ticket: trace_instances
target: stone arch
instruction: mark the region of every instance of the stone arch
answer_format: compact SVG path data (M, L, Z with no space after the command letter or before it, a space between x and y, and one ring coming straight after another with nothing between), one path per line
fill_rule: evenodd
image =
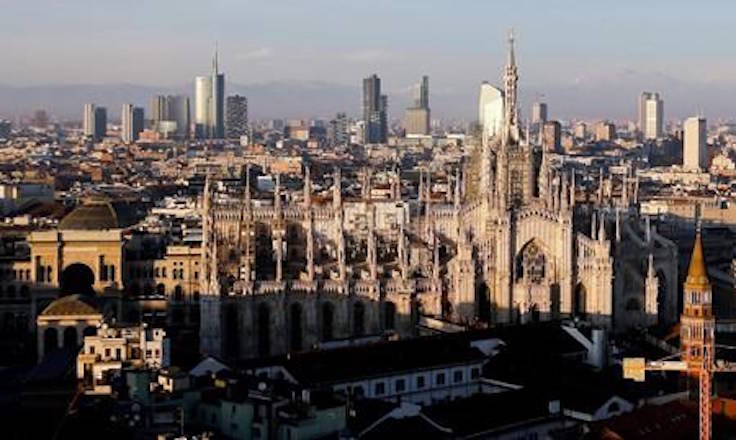
M93 270L85 264L81 263L75 263L68 266L63 270L61 278L61 293L64 295L75 294L94 295L94 287L95 278Z
M298 351L302 349L303 341L303 308L299 302L293 302L289 308L289 346L291 351Z
M271 349L271 331L270 327L271 313L270 306L264 302L258 305L257 320L258 355L263 356L269 356Z
M173 296L175 301L182 301L183 297L183 289L181 285L177 285L176 287L175 285Z
M353 324L353 336L359 337L365 335L365 306L362 302L358 301L353 304L352 318Z
M44 332L43 347L43 351L44 355L45 355L57 349L58 347L58 330L53 327L48 327Z
M165 286L163 283L159 283L156 287L156 294L160 296L164 296L165 294Z
M536 284L541 284L544 280L548 278L548 260L546 248L541 241L535 238L530 240L520 249L515 258L515 270L514 279L517 281L525 280L524 281Z
M575 287L573 294L573 306L572 311L574 316L579 316L584 317L587 313L587 290L584 284L580 281Z
M322 335L322 341L328 341L334 339L334 330L335 312L335 308L333 304L329 301L325 301L322 305L321 315L322 319L321 331Z
M70 350L75 351L77 350L79 345L78 340L77 328L70 326L64 329L63 336L63 347Z

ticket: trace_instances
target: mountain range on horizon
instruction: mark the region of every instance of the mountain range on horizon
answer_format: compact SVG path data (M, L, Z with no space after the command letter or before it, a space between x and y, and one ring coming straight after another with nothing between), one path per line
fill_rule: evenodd
M108 108L109 120L117 121L123 103L130 103L144 107L148 114L151 97L158 94L185 94L192 98L193 90L191 85L163 87L132 84L72 84L17 86L0 84L0 117L9 119L32 114L33 110L44 109L60 121L81 121L83 105L91 102ZM360 117L361 89L359 83L354 86L323 81L272 81L274 82L248 84L226 83L226 94L242 94L249 99L249 116L250 120L280 118L332 118L336 112L346 112L349 116ZM549 104L550 118L563 120L578 119L588 120L607 119L616 121L637 119L637 99L643 89L639 86L614 79L600 83L577 81L567 84L521 87L522 118L529 114L532 102L540 97ZM736 113L736 89L724 84L692 83L670 80L664 82L661 88L651 87L647 90L662 91L664 98L665 120L679 120L688 116L701 113L710 119L731 120ZM430 104L433 118L471 120L477 116L478 83L448 88L430 88ZM409 89L393 90L389 89L389 117L394 120L403 118L405 108L410 105ZM698 105L693 102L708 103L708 106Z

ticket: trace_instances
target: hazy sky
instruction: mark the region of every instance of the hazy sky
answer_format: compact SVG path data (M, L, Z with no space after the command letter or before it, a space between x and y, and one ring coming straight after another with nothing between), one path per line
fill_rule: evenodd
M285 80L312 80L357 85L362 77L377 71L391 93L399 93L424 74L430 74L432 93L463 93L486 78L498 83L505 52L505 33L510 26L515 28L522 87L554 96L556 89L574 87L600 91L602 102L615 88L648 89L670 92L695 109L714 105L681 90L729 90L736 85L736 1L585 0L524 1L518 0L213 0L0 0L0 84L14 85L101 83L130 83L163 86L188 84L194 75L207 73L215 41L219 42L221 66L230 81L243 84ZM721 113L729 113L731 104L724 101L718 107Z

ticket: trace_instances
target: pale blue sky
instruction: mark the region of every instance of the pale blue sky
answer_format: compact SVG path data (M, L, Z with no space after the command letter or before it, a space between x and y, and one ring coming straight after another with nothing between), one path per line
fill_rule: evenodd
M199 0L0 0L0 84L23 85L58 83L129 83L165 86L186 84L197 74L206 73L215 41L220 42L221 66L230 81L243 84L283 80L313 80L356 85L363 76L377 71L393 94L401 92L422 74L430 74L433 92L453 94L486 78L497 82L504 59L506 29L514 27L518 37L518 58L523 85L541 92L562 87L596 87L603 91L621 86L666 91L668 87L728 87L736 85L736 1L629 0L603 1L461 0Z

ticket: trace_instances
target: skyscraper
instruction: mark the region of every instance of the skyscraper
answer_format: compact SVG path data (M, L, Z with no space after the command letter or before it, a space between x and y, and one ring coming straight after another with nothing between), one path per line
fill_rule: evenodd
M218 58L218 54L215 50L212 66L212 71L210 76L199 76L195 78L195 136L199 138L223 138L225 134L225 78L224 74L219 73Z
M232 139L238 139L249 134L248 125L248 103L246 97L238 95L228 96L226 103L226 126L227 138Z
M639 126L643 139L648 140L661 138L663 134L663 101L659 93L643 92L641 95L639 105Z
M123 142L130 143L137 140L141 131L143 131L144 121L144 112L143 108L135 107L131 104L123 104L121 115L121 138Z
M195 127L194 134L196 138L202 139L208 137L210 122L210 109L212 97L212 83L211 78L204 76L197 76L195 79L195 116Z
M498 88L485 81L481 84L479 100L479 114L478 118L482 131L482 135L484 139L491 138L500 134L503 123L504 113L504 93Z
M94 104L85 104L84 108L83 125L83 134L88 137L92 138L93 141L99 141L106 135L107 115L106 108L102 107L98 107Z
M404 127L407 135L428 135L430 132L430 119L429 96L429 91L428 76L424 75L420 83L417 83L413 88L413 106L407 109L405 119Z
M704 170L706 167L706 119L701 117L690 117L684 123L683 161L683 168L690 170Z
M543 102L535 102L532 107L532 117L531 124L543 124L547 121L548 115L548 111L547 104Z
M221 139L225 137L225 74L219 73L218 60L218 54L216 50L213 61L211 81L212 79L211 117L210 128L213 138Z
M375 73L369 77L363 80L363 117L365 122L364 139L364 144L379 143L385 143L387 139L387 96L381 94L381 80Z
M152 98L151 103L151 115L152 128L156 131L165 131L170 133L169 128L175 125L176 129L174 133L180 139L187 138L189 134L190 124L190 114L189 97L182 95L157 95Z

